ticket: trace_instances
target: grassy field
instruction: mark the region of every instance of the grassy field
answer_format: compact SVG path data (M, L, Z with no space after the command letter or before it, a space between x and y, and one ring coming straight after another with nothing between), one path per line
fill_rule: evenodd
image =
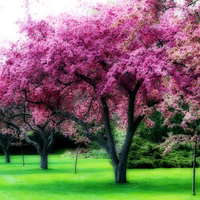
M0 156L0 199L3 200L70 200L101 200L105 199L114 200L120 199L125 200L131 199L136 200L181 200L200 199L200 169L197 169L196 180L197 178L196 189L197 196L191 196L192 169L140 169L128 170L128 177L129 183L125 184L115 184L112 167L109 162L109 160L103 159L79 159L78 162L77 174L74 173L74 159L68 159L62 158L58 155L53 155L49 157L49 170L39 170L39 156L25 156L25 167L22 166L21 156L11 156L11 164L5 164L4 157Z

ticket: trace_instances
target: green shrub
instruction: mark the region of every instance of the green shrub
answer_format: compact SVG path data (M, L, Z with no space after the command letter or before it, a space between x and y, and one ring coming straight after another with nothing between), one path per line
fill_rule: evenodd
M152 143L144 139L139 137L135 137L132 144L130 149L129 154L127 165L128 168L188 168L193 166L193 154L192 145L190 144L186 145L182 144L174 148L169 154L165 155L163 155L164 149L159 147L158 148L158 144ZM200 157L197 157L197 161L196 166L200 166Z
M133 160L129 162L129 166L131 166L131 168L155 168L155 163L152 159L148 157L143 157L145 158L141 158L138 160Z

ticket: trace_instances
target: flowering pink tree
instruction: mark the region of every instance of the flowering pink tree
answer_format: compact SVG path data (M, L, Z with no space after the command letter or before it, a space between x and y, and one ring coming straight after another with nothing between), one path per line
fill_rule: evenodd
M172 92L177 95L181 91L181 95L183 100L190 105L191 109L196 110L199 106L200 101L199 100L199 79L200 75L199 66L199 60L200 54L199 52L200 46L199 42L200 38L199 34L200 30L200 16L199 18L200 10L199 12L200 6L194 6L197 1L193 1L188 4L187 2L183 9L180 13L181 17L179 17L180 31L176 35L175 45L172 49L168 51L169 60L174 67L172 72L173 78L169 84Z
M92 96L89 106L78 109L79 113L59 112L63 116L75 121L80 124L90 137L95 139L105 148L111 159L114 169L116 182L126 182L126 165L128 153L132 140L134 134L138 126L145 116L151 113L153 107L161 102L163 98L163 93L166 92L165 87L164 78L168 73L167 68L171 68L166 59L166 49L172 47L174 40L173 35L178 31L177 27L167 23L165 17L158 18L160 10L153 10L153 16L147 20L145 15L156 8L150 4L153 8L146 6L144 13L138 11L138 7L131 4L126 4L125 7L112 7L107 11L104 7L103 16L97 15L88 22L84 24L75 31L78 42L78 47L81 51L70 49L72 53L70 56L74 59L66 61L62 69L59 70L61 75L63 70L66 75L72 74L77 81L77 85L84 87L84 91ZM120 121L126 128L126 133L125 140L119 155L116 153L111 126L111 122L116 116L120 117ZM97 124L101 119L104 124L105 136L95 135L93 130L88 130L86 122L90 122L86 114L88 111L92 120L97 119ZM95 115L92 106L95 107L100 115ZM153 17L160 21L159 25L153 22ZM104 20L109 18L109 22L107 28ZM161 27L165 24L167 28ZM85 111L81 114L80 110ZM92 29L92 32L87 31Z
M149 1L125 1L115 5L97 5L95 13L88 16L80 16L74 17L67 15L62 15L49 21L31 22L22 25L27 34L27 39L14 45L4 54L7 58L2 75L2 103L8 104L14 101L19 104L23 98L38 124L49 117L58 117L62 119L68 119L81 126L87 137L98 142L107 152L113 164L116 182L121 183L126 182L126 166L129 149L136 130L141 121L152 112L152 108L159 105L163 100L163 95L168 92L166 82L173 65L169 62L167 51L175 46L175 36L180 28L174 19L176 10L174 1L164 2L155 0ZM125 139L119 155L116 151L111 126L112 120L121 119L119 124L125 131ZM104 133L96 134L103 127Z
M48 156L54 141L55 134L58 132L58 125L63 121L61 120L58 121L55 117L54 119L46 117L46 119L42 118L42 122L38 116L37 120L36 121L33 117L33 116L29 110L23 106L18 107L12 106L8 107L10 108L5 109L1 109L0 116L0 121L4 123L8 126L13 128L12 129L8 129L12 133L13 133L13 129L19 134L15 134L15 137L19 137L17 138L20 139L20 143L23 138L26 142L31 145L35 147L37 151L40 156L40 168L43 169L47 169L48 167ZM6 129L5 129L3 133L7 136L8 139L7 146L9 148L11 141L10 132L8 133L7 129ZM7 149L7 148L4 148L2 141L0 141L2 148ZM23 162L24 164L24 159Z

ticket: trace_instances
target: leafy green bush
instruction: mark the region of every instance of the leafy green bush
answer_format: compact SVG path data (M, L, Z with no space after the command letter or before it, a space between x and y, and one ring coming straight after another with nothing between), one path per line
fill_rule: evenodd
M155 165L153 160L148 157L143 157L145 158L141 158L138 160L132 160L128 162L128 168L155 168Z
M188 168L193 166L193 153L192 146L191 144L185 145L180 145L174 148L169 154L165 155L163 155L163 153L164 149L159 147L158 148L158 144L152 143L144 139L139 137L135 137L132 144L130 149L129 154L127 165L128 168ZM200 159L198 156L197 160L197 164L196 162L197 167L200 166Z
M163 125L165 119L163 118L161 113L155 110L154 111L150 117L149 117L154 123L155 121L155 126L151 127L146 126L146 123L143 121L139 126L137 129L137 134L141 136L143 138L148 140L149 141L156 143L163 142L163 137L166 137L168 132L169 132L169 128L168 127Z

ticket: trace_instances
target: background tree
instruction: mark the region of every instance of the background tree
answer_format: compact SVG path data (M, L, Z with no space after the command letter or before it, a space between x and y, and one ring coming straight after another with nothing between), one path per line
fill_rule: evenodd
M179 124L178 121L172 121L175 123L170 122L170 127L179 127L185 131L181 133L173 133L169 134L169 137L165 139L165 141L161 146L165 146L165 153L169 153L173 147L179 145L180 143L184 143L185 144L189 142L189 143L193 143L193 181L192 194L195 195L195 178L196 158L196 151L197 145L199 142L199 133L200 121L199 110L198 105L195 105L195 102L191 101L191 100L186 104L182 98L181 99L182 95L176 95L181 98L175 98L174 101L175 108L172 110L173 112L172 116L171 113L167 112L169 115L164 117L166 117L166 121L169 121L170 119L173 115L177 116L178 114L182 116L182 120Z
M186 2L183 14L181 19L179 19L179 23L181 28L179 32L176 36L175 46L169 52L170 61L174 66L172 73L174 78L170 82L171 91L173 95L175 94L176 96L174 105L175 111L180 111L183 115L183 120L181 124L182 128L186 129L190 132L193 139L194 145L194 158L193 181L193 195L195 195L195 161L196 157L195 153L196 149L196 144L198 140L199 135L199 128L197 122L199 118L200 103L199 98L199 78L200 74L199 67L199 38L199 31L200 19L199 6L194 6L198 1L194 1L190 2ZM180 105L181 101L188 105L188 109L183 110ZM186 139L184 140L188 139L184 136L181 136ZM178 137L175 141L179 141ZM189 8L192 6L192 9ZM177 100L180 100L178 103ZM168 148L170 149L170 145Z
M57 125L54 120L47 117L45 121L43 117L41 121L37 121L32 118L32 116L31 112L26 109L24 111L24 106L19 106L21 107L10 107L9 109L1 110L1 121L5 123L16 130L21 132L22 135L19 137L23 137L26 141L29 144L33 146L37 149L37 151L40 156L40 168L43 169L47 169L48 167L48 155L50 151L53 144L55 135L57 132ZM32 134L33 135L34 135L33 139L31 139ZM37 120L41 120L38 117ZM11 142L10 139L9 142Z
M16 131L10 128L1 128L0 133L0 144L4 154L5 154L5 159L6 163L10 163L10 149L12 142L14 142L15 139L16 141L17 135L15 132Z
M168 127L164 124L164 120L165 120L163 116L162 117L162 113L156 110L154 110L152 114L144 121L140 124L137 130L137 134L138 136L148 140L154 143L160 143L164 141L164 137L167 137L167 133L170 131Z

